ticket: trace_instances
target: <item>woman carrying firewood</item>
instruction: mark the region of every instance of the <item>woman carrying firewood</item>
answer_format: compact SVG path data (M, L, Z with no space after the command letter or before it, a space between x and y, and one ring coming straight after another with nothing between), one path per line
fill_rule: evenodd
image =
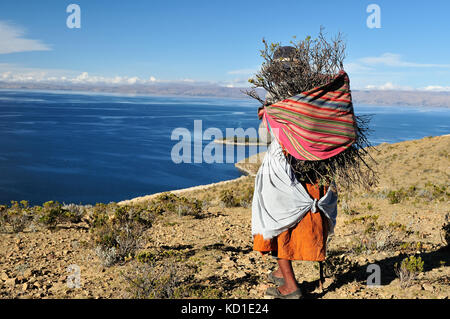
M278 286L268 288L265 294L277 298L302 298L302 293L292 267L292 261L296 260L324 262L326 255L327 237L333 233L337 214L337 184L347 189L357 185L368 187L376 183L376 175L367 163L367 150L363 148L369 145L365 135L368 120L354 115L348 74L342 70L345 46L339 36L329 44L321 31L317 40L312 41L309 37L291 47L281 47L275 43L269 47L266 42L261 56L266 60L259 73L250 81L255 87L263 87L269 96L264 102L253 90L246 93L263 103L257 113L272 141L255 179L255 187L252 205L252 223L253 249L264 254L269 253L277 258L278 269L268 275L268 280ZM323 284L322 266L321 262L319 285Z

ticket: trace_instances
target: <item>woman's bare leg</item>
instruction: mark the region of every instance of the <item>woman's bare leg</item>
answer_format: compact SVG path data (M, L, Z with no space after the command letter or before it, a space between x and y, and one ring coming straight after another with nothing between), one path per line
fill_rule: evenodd
M293 292L297 290L299 287L295 278L295 275L292 267L292 263L290 260L282 259L279 258L277 261L278 261L279 268L274 274L277 278L277 272L281 272L283 276L285 283L284 285L278 288L281 294L288 294Z

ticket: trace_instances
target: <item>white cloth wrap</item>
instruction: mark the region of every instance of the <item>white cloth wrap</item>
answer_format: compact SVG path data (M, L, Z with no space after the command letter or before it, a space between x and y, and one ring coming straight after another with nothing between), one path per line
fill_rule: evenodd
M252 204L252 235L261 234L265 240L275 237L286 230L294 226L310 211L314 213L318 212L317 208L324 213L327 218L329 226L328 234L332 234L336 223L337 209L337 196L336 187L329 187L327 193L320 200L312 199L301 183L297 181L292 170L283 153L281 147L276 138L272 134L272 142L269 147L255 178L255 186Z

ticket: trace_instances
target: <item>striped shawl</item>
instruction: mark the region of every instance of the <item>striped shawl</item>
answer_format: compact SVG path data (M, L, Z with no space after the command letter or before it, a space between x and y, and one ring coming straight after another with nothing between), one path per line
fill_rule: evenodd
M263 108L260 113L266 126L274 135L282 147L290 154L300 160L321 160L329 158L340 153L352 145L356 138L356 128L348 74L344 71L340 71L334 79L326 84Z

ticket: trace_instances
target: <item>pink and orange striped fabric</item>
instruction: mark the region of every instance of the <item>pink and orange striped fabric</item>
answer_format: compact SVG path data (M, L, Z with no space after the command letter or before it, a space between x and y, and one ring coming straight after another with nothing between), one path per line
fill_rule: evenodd
M340 71L329 83L268 106L262 110L263 116L266 126L274 135L282 147L290 154L299 160L323 160L338 154L352 145L356 138L356 128L348 74L344 71Z

